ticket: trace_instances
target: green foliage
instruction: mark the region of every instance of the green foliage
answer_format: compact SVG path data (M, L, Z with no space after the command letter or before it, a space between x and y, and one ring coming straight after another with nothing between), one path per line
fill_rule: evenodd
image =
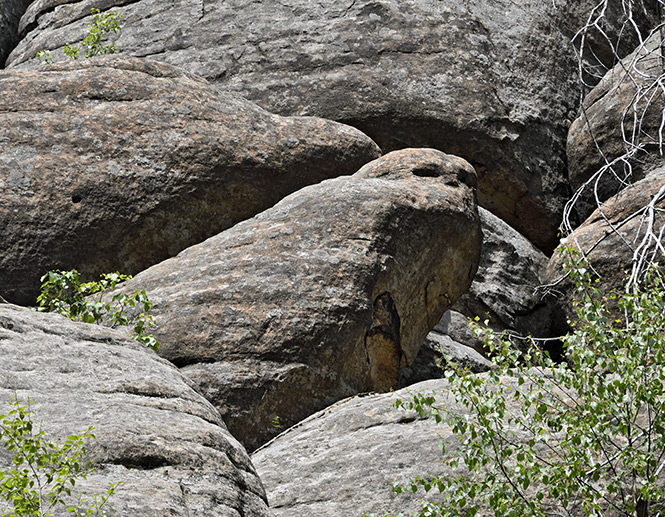
M45 65L49 66L52 62L52 55L48 50L44 49L42 49L36 53L36 57Z
M0 514L1 517L43 517L52 515L55 508L61 506L73 515L83 517L106 515L104 508L119 484L110 484L105 494L95 496L91 502L80 497L76 505L69 504L72 489L78 479L84 479L94 471L92 464L84 459L86 451L84 445L85 439L94 439L91 426L82 434L69 436L62 445L58 445L46 439L44 431L35 429L32 419L29 398L27 405L21 404L15 395L10 401L11 410L6 414L0 414L0 445L12 455L11 467L0 469L0 499L10 504L14 508Z
M80 320L87 323L100 323L106 319L110 321L113 327L120 326L132 326L134 333L132 337L143 345L157 351L159 346L157 339L148 332L154 321L149 312L153 305L144 290L135 290L133 294L116 293L108 302L103 299L104 292L115 288L117 284L129 280L131 276L116 273L102 274L99 281L81 283L78 271L56 271L49 272L41 278L41 292L37 299L37 310L44 312L57 312L66 316L73 320ZM133 308L144 309L138 314L129 315L129 311Z
M271 421L271 427L276 430L278 430L282 429L283 426L282 425L281 420L279 416L275 416Z
M121 29L120 20L123 14L113 11L102 13L96 8L92 8L91 11L93 18L92 23L88 25L89 29L87 36L80 43L80 45L66 45L63 50L65 55L73 59L78 59L80 50L85 50L85 57L90 58L98 55L115 54L122 50L113 43L103 45L104 41L107 35L112 32L118 33ZM35 56L46 65L52 64L52 56L48 50L41 50Z
M443 448L443 461L454 474L443 477L420 476L394 488L395 493L436 493L431 502L423 501L419 517L493 515L499 516L618 515L642 517L665 514L665 302L665 285L657 269L652 269L642 287L616 297L602 296L587 270L571 259L570 274L577 288L576 312L579 320L563 339L566 360L558 364L536 346L521 352L484 329L486 344L493 353L494 370L478 376L449 364L446 373L451 394L467 410L455 411L437 406L434 394L414 393L409 400L397 400L397 406L415 410L422 416L431 416L437 421L446 421L459 443L453 452ZM615 300L624 316L619 320L611 318L606 306Z

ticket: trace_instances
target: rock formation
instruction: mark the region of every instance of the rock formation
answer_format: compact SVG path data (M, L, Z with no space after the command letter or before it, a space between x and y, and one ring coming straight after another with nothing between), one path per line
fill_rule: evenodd
M623 190L616 196L609 199L601 208L597 210L561 244L586 255L593 270L603 281L597 286L605 293L621 292L631 271L634 260L639 260L643 253L648 261L662 262L662 253L654 244L653 238L662 234L665 230L665 220L662 215L662 210L665 206L665 168L661 167L652 171L646 178ZM561 306L570 319L575 316L572 301L575 294L571 283L565 276L561 246L553 255L547 267L546 282L554 285L554 290L559 293ZM642 246L651 239L651 247ZM653 218L649 223L650 205Z
M444 467L441 461L441 441L445 442L446 452L457 450L459 440L445 423L435 425L433 421L419 419L415 413L394 409L395 398L409 399L406 389L392 394L377 394L346 399L310 417L282 434L252 454L252 460L266 488L270 505L275 517L321 517L358 516L366 514L382 515L383 509L406 514L420 508L415 497L409 494L396 496L392 492L392 482L404 483L417 475L445 476L459 473ZM445 395L447 380L430 380L410 387L414 391L438 392L437 403L452 411L467 412L464 407ZM506 379L506 383L517 384L515 380ZM512 398L508 397L509 411Z
M569 132L567 147L569 174L572 188L576 190L593 178L594 182L586 188L575 205L576 217L583 221L595 210L599 201L605 201L629 184L642 178L652 169L662 164L662 157L659 151L662 130L661 125L664 104L660 85L656 80L662 73L662 57L660 53L660 34L656 33L639 51L627 57L606 74L598 85L585 97L583 113L573 122ZM595 181L597 172L604 168L608 170L610 164L611 168Z
M555 248L563 206L569 195L565 165L565 137L578 105L577 66L570 40L598 1L584 0L517 2L507 0L477 1L358 0L342 5L326 1L296 0L286 3L237 0L192 5L172 0L140 0L129 2L104 2L103 8L114 8L123 14L124 27L117 41L125 53L137 56L151 56L185 68L261 104L265 109L287 115L314 115L348 123L370 135L385 151L406 147L432 147L465 158L477 168L480 204L502 218L546 252ZM81 39L86 31L91 7L99 7L98 0L60 0L56 15L52 0L38 0L33 3L21 22L23 38L8 60L9 66L36 66L35 53L42 48L57 49ZM593 47L594 56L608 56L605 48ZM603 28L611 33L619 24L610 24ZM626 35L624 45L634 41Z
M510 331L519 346L524 343L516 336L530 336L544 338L559 336L565 329L565 318L551 296L539 288L544 281L548 258L523 236L485 209L480 208L479 212L483 237L482 251L478 270L470 287L444 315L427 337L414 364L402 371L401 386L424 380L443 376L443 371L435 366L443 353L479 372L488 369L488 362L478 355L486 353L481 340L477 338L469 327L469 321L478 318L483 322L487 320L491 328L498 332Z
M192 388L192 383L170 364L126 337L122 332L94 325L72 322L59 314L45 314L8 304L0 304L0 413L6 414L7 402L14 393L23 404L30 398L34 424L46 432L46 438L60 444L70 435L82 433L92 425L97 439L86 443L87 452L98 467L97 472L85 481L79 479L75 488L88 498L104 492L110 482L123 484L109 502L115 509L115 515L138 517L188 516L192 514L223 517L267 517L271 515L266 503L264 489L244 449L228 432L217 410ZM3 446L0 456L0 467L10 460Z
M401 369L398 387L406 387L430 379L444 378L446 371L450 369L447 360L459 367L467 369L475 373L485 372L492 368L492 363L472 345L479 340L472 335L468 340L456 341L447 334L438 332L436 328L426 336L413 363ZM445 315L449 315L455 311L447 311ZM464 323L468 326L468 320L464 317Z
M478 271L470 288L453 306L453 310L472 318L489 319L490 325L497 330L509 329L525 335L530 333L536 336L548 337L557 331L551 328L553 320L551 310L544 295L538 292L538 287L542 286L544 272L548 261L547 257L537 249L524 237L499 218L481 208L479 211L483 236L483 247Z
M0 284L3 296L12 303L33 304L42 274L51 269L77 269L91 280L101 273L118 270L132 275L267 208L292 191L330 177L352 173L379 154L379 149L369 138L353 128L322 119L298 117L284 118L270 114L253 104L212 87L208 82L164 63L114 56L52 66L40 71L0 71L0 231L4 241L0 256Z
M572 288L566 281L555 286L564 296L556 307L535 288L562 275L560 252L546 258L559 242L557 230L572 190L626 150L617 130L646 73L660 73L662 42L655 35L630 69L630 56L607 75L585 100L585 115L568 128L579 113L581 72L585 92L638 43L635 31L657 31L663 0L538 0L350 0L344 4L321 0L202 0L0 0L0 93L0 407L17 388L19 397L31 396L45 430L57 438L95 425L98 438L88 448L101 469L79 488L85 494L103 491L108 481L125 480L114 501L118 516L269 516L265 493L242 445L254 450L291 425L295 426L254 454L277 516L344 515L415 508L392 498L389 481L439 469L436 428L406 413L393 413L388 396L368 395L441 375L435 363L443 353L478 372L492 367L468 325L468 317L489 318L492 329L546 337L562 333L564 316L571 315ZM74 324L60 317L31 312L4 301L33 304L42 274L53 268L78 268L85 280L116 270L136 276L119 290L145 289L153 302L162 359L113 330ZM665 182L662 157L640 153L632 163L632 181L644 180L612 197L623 185L600 183L601 207L567 240L588 254L595 269L606 278L604 290L619 289L648 228L639 210L652 207L654 235L660 235ZM90 31L91 8L122 13L122 31L110 37L124 53L72 62L63 55L63 46L79 42ZM648 153L657 145L663 104L656 87L650 110L638 102L639 129L629 123ZM594 199L578 198L576 225L596 207ZM50 49L55 63L45 67L34 55ZM0 469L11 455L0 445ZM572 44L586 43L578 62ZM622 12L627 7L635 10L628 26ZM591 132L606 155L598 159ZM443 380L419 386L445 388ZM453 448L446 426L438 430Z
M396 385L400 368L412 362L422 341L441 316L468 287L478 264L481 238L474 194L475 173L466 161L432 150L398 150L365 166L353 176L324 181L295 193L265 212L138 274L122 289L146 288L153 300L161 355L178 365L219 408L231 432L251 450L277 432L270 424L277 417L282 425L290 425L345 396L372 390L384 391Z

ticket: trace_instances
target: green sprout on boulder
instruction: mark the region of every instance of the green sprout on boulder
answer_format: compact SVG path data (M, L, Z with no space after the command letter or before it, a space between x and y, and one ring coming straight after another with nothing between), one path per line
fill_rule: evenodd
M66 45L63 50L64 54L72 59L78 59L80 51L85 50L85 57L90 58L98 55L115 54L122 50L114 43L104 44L107 35L112 32L119 33L121 29L120 20L123 14L113 11L102 13L96 8L92 8L93 20L88 26L89 30L87 36L81 41L79 45ZM36 57L46 65L50 65L53 59L51 54L48 50L44 49L37 52Z
M61 445L48 440L43 430L37 430L32 418L31 401L28 397L27 404L21 404L16 394L10 400L10 410L5 414L0 414L0 449L4 449L11 458L11 464L0 468L0 517L43 517L50 516L59 508L63 508L66 512L79 517L107 517L108 500L122 483L110 484L104 494L98 494L90 501L80 497L76 503L72 500L72 489L80 479L85 479L94 472L94 465L86 458L85 440L95 439L92 426L83 433L70 435ZM12 507L8 511L6 505Z

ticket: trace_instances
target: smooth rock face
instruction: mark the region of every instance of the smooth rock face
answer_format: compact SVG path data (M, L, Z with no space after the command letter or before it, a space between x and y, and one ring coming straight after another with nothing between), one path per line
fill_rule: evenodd
M86 277L97 277L100 273L118 270L132 275L269 207L289 193L329 177L351 174L381 153L368 137L348 126L316 118L285 118L270 114L255 105L212 87L208 82L164 63L111 56L49 67L42 71L0 71L0 233L4 237L0 258L0 292L8 301L23 304L34 303L40 276L50 269L78 269Z
M459 342L446 335L433 330L426 337L413 363L400 370L400 377L398 385L400 388L431 379L444 378L446 369L445 357L449 358L454 365L464 368L476 373L489 370L492 366L490 361L467 342ZM447 315L455 311L447 311Z
M565 162L565 144L568 126L576 114L579 95L576 60L570 41L598 0L570 0L517 2L510 0L435 0L359 0L342 4L321 0L297 0L289 2L234 0L206 2L199 5L173 0L140 0L113 7L124 15L124 25L117 42L128 55L151 56L181 66L257 102L270 111L288 115L314 115L351 124L370 135L385 151L405 147L431 147L466 158L478 170L479 202L520 231L540 248L549 252L555 247L563 207L569 193ZM22 19L23 40L9 59L10 66L36 66L35 53L42 48L61 49L65 44L79 41L85 34L91 6L101 6L98 0L37 0ZM109 8L120 2L104 1L101 8ZM618 27L611 25L605 28L611 35ZM594 48L595 55L604 55L602 49Z
M584 113L573 122L568 135L567 150L571 186L576 190L609 163L617 162L611 167L618 179L609 171L595 184L588 186L575 205L576 216L583 222L597 208L596 195L600 201L604 201L631 183L644 177L646 173L663 163L662 157L658 151L660 129L664 103L656 80L662 73L662 58L660 54L660 36L657 32L639 52L634 53L615 66L584 99ZM625 161L616 161L622 156L627 154L636 144L643 144L645 149ZM635 129L634 117L639 121L639 130ZM622 135L622 123L626 134Z
M478 263L481 238L473 188L476 177L472 167L463 160L430 149L397 151L366 165L353 176L328 180L297 192L261 214L137 275L123 290L145 288L154 304L161 354L184 369L222 413L231 432L251 450L278 432L270 423L277 417L282 425L290 425L344 397L363 391L384 391L396 385L400 368L412 362L422 341L447 308L468 288Z
M601 212L597 210L567 238L563 246L568 246L586 254L592 267L602 280L598 287L604 293L618 292L622 291L630 273L635 251L645 238L647 225L642 215L630 216L648 205L657 194L661 195L655 205L655 217L652 230L656 236L665 230L665 220L662 215L662 211L665 206L665 200L661 191L665 186L665 166L652 171L646 178L623 190L604 204ZM564 277L563 260L560 247L553 255L548 265L546 275L546 284L556 283L554 290L560 294L560 305L571 319L575 316L572 303L574 292L572 284ZM658 251L652 261L662 263L663 255ZM611 231L611 224L618 232Z
M110 482L123 484L109 502L115 508L114 515L149 517L204 515L221 517L270 516L263 487L244 449L228 432L218 411L193 388L191 382L169 363L125 337L123 332L94 325L75 323L60 315L39 313L9 304L0 305L0 412L4 413L15 390L20 402L32 399L33 422L46 432L47 438L61 444L69 434L81 434L91 425L97 438L86 443L87 451L99 470L86 481L79 480L75 486L87 497L103 493ZM11 459L5 454L0 454L0 467ZM55 515L66 515L62 510Z
M276 517L323 517L356 516L367 514L382 515L382 509L406 514L420 508L414 497L409 495L393 495L392 482L404 483L417 475L445 476L459 473L442 466L440 441L444 440L447 453L455 451L460 443L446 423L435 424L433 420L421 420L415 413L394 409L395 398L410 399L405 389L392 394L377 394L347 399L316 414L285 432L254 453L252 459L265 486L270 506ZM445 393L437 397L437 403L455 411L467 411L446 394L447 380L430 380L410 387L415 391L439 391Z
M20 20L31 2L31 0L3 0L0 4L0 68L2 68L6 59L19 41L18 30Z

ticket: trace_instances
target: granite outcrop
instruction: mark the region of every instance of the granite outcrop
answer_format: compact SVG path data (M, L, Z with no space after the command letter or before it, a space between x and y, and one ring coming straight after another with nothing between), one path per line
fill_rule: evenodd
M109 502L117 514L138 517L184 517L193 514L223 517L270 517L264 489L245 450L227 430L218 411L198 393L191 382L172 365L125 336L124 332L95 325L73 322L62 315L40 313L10 304L0 304L0 412L6 414L8 400L15 395L24 406L30 398L30 408L36 428L44 431L48 440L61 444L70 434L80 434L93 425L96 439L85 443L88 456L97 466L97 471L86 480L78 479L74 494L90 499L96 494L103 494L110 483L123 482ZM0 467L5 467L11 459L2 448ZM72 515L59 508L56 516Z
M155 333L161 343L160 354L181 368L220 410L231 432L251 451L279 432L272 424L288 426L346 396L368 391L386 391L397 386L399 370L413 361L426 334L471 283L480 255L481 236L474 192L475 172L465 160L430 149L410 149L394 152L366 165L352 176L327 180L289 196L267 211L138 274L120 292L144 287L154 301Z
M128 57L108 56L68 63L54 64L41 71L0 70L0 232L4 238L0 256L0 291L10 303L33 304L43 275L50 269L79 269L84 279L94 280L99 274L118 270L132 275L274 205L278 200L304 186L331 177L352 174L381 153L375 143L358 130L332 121L309 117L281 117L267 112L250 102L219 90L205 80L168 64Z

